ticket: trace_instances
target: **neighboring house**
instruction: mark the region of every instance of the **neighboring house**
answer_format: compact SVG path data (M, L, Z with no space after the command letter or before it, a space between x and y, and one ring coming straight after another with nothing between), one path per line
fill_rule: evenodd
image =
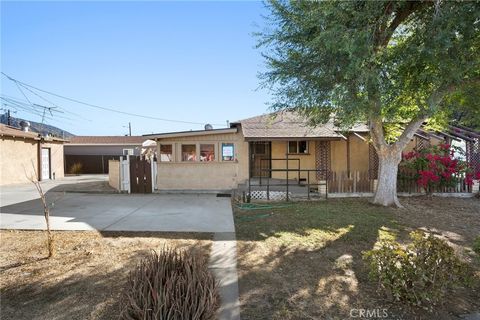
M272 114L262 115L232 123L230 128L222 129L166 133L147 136L157 142L158 165L157 178L157 190L223 190L234 189L251 178L267 177L275 179L286 179L288 170L288 179L303 183L307 182L313 184L331 178L333 174L341 174L348 177L355 173L361 174L370 180L375 179L378 171L378 160L375 150L368 142L369 127L364 124L359 124L346 131L342 131L331 122L314 128L309 126L304 118L293 112L280 112ZM433 134L420 130L404 151L417 150L452 139L459 139L459 135L443 133ZM475 148L479 150L478 139Z
M64 149L65 159L65 173L72 173L95 174L104 174L108 173L108 160L118 160L120 156L131 155L139 156L142 150L142 143L147 139L142 136L76 136L69 139L70 143L66 144ZM76 164L81 166L80 172L72 172L72 167Z
M1 172L0 179L0 185L4 185L29 182L31 178L40 180L57 179L64 177L64 163L63 152L65 140L58 138L47 136L43 136L38 133L28 131L28 126L23 130L2 124L0 124L0 168Z

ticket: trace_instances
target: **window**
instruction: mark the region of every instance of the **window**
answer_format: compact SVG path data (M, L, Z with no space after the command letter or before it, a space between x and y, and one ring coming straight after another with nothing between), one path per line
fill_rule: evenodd
M234 144L232 143L222 143L222 161L233 161L234 159Z
M266 154L266 144L264 143L255 143L254 146L254 153L258 155L261 154Z
M161 144L160 147L160 162L169 162L173 161L173 148L171 144Z
M298 142L296 141L289 141L288 146L288 153L292 154L293 152L294 154L298 153Z
M181 152L182 150L182 161L193 161L191 162L197 161L196 146L195 144L184 144L186 145L182 145Z
M308 142L306 141L289 141L288 144L288 153L291 154L304 154L308 153Z
M134 155L134 149L123 149L123 155Z
M200 161L205 162L215 161L215 145L213 144L200 144Z

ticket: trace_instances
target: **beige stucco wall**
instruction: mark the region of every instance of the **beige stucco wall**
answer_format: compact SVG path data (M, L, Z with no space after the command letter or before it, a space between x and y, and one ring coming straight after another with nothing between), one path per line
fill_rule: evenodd
M51 166L51 179L60 179L64 177L64 148L63 143L54 142L42 143L41 148L50 148Z
M117 190L120 190L120 161L118 160L109 160L108 163L109 181L109 185L113 188Z
M331 156L331 170L337 172L342 171L346 171L347 169L347 144L346 140L342 139L342 140L331 141L330 146L331 144L331 148L330 152Z
M35 170L38 173L38 141L31 139L16 138L2 137L0 141L0 185L4 185L29 182L29 178L33 177L36 178Z
M38 145L39 141L31 139L4 137L3 136L0 141L0 185L4 185L29 182L31 177L39 178L34 171L39 172L38 161ZM57 179L64 177L64 166L63 143L59 142L46 142L41 144L41 148L49 148L51 156L51 177Z
M350 171L368 172L369 167L369 146L367 142L354 135L349 135L350 147Z
M315 141L307 141L308 145L308 153L304 154L288 154L289 159L300 159L300 169L315 169ZM272 151L272 158L281 159L285 159L287 155L288 145L288 141L272 141L271 145ZM286 160L272 160L272 169L286 169ZM272 171L272 178L282 179L286 179L286 172L278 172ZM298 169L298 160L289 160L288 165L289 169ZM298 172L288 172L289 179L298 179ZM307 179L307 172L300 172L300 179ZM310 175L310 179L314 179L315 174L312 172Z
M357 171L364 172L368 171L369 165L369 147L367 142L352 134L348 136L350 152L350 171ZM330 141L330 154L331 170L336 172L347 171L347 140L344 139L340 140L334 140ZM293 158L300 159L300 165L301 169L316 169L316 152L315 148L316 144L314 140L310 140L308 143L309 152L306 154L290 154L288 158ZM286 156L288 141L272 141L272 158L285 158ZM286 161L272 161L272 169L286 169ZM272 178L286 179L286 172L272 172ZM289 169L298 168L298 161L291 160L289 163ZM298 179L298 172L289 172L289 179ZM312 172L309 179L313 182L316 178L316 174ZM301 172L300 177L304 179L308 176L306 172Z
M229 133L202 135L186 137L159 139L157 143L157 153L160 154L160 144L173 144L174 162L162 162L158 161L157 186L158 190L224 190L236 188L238 184L243 183L248 179L248 143L244 141L243 135L240 132L236 133ZM199 144L215 144L215 161L209 162L181 162L181 144ZM234 143L235 161L221 161L221 147L222 143ZM197 155L200 153L197 145Z
M412 151L413 151L417 144L417 139L421 139L415 136L407 145L403 152L406 153ZM445 140L437 138L433 137L430 137L430 145L438 145L445 142L443 141Z

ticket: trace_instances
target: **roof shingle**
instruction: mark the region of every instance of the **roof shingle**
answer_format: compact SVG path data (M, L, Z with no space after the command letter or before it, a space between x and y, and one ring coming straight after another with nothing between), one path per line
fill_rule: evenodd
M70 144L78 144L93 145L91 144L106 145L112 144L119 145L141 145L147 138L140 136L75 136L70 138Z
M339 138L343 137L338 127L335 126L332 120L322 125L314 127L308 125L306 118L295 112L285 111L283 112L277 112L258 116L239 121L245 138ZM368 132L368 127L363 124L357 124L349 131L364 132Z

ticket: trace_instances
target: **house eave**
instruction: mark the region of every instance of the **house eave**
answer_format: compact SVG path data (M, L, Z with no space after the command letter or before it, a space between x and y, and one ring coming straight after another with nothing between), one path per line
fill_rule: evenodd
M245 137L245 141L291 141L308 140L329 141L336 141L344 139L341 137Z
M201 130L194 131L190 131L174 132L156 134L148 135L144 135L146 138L155 140L160 139L172 138L187 137L195 136L212 135L230 133L237 133L239 129L235 128L226 128L224 129Z

